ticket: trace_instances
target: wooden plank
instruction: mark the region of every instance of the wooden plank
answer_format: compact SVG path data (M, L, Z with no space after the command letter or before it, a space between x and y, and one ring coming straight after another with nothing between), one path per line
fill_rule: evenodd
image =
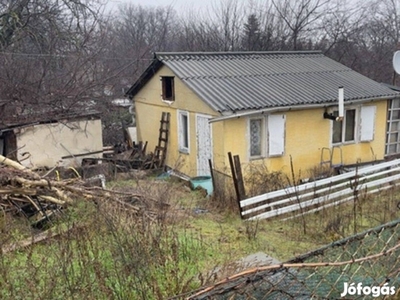
M53 229L52 228L33 236L17 242L9 245L2 246L0 250L3 254L22 249L45 240L62 235L74 229L79 229L79 227L84 227L81 225L71 225L73 226L57 231Z
M325 187L319 182L327 182L323 180L309 184L302 185L303 188L308 187L312 191L303 190L307 193L299 194L298 187L294 187L261 195L262 196L274 194L278 197L287 196L285 199L275 201L249 209L245 210L245 206L249 205L243 205L243 201L241 201L242 212L241 213L242 217L252 214L262 210L271 209L272 210L250 218L267 218L291 212L301 208L307 208L311 206L322 204L321 208L311 209L314 211L329 206L344 202L354 198L353 194L354 190L349 186L351 182L340 182L337 186L331 183L337 181L338 176L342 178L345 176L338 175L335 180L329 180L332 185ZM400 178L400 174L394 174L400 170L400 167L396 164L398 160L364 168L342 175L347 175L348 179L354 181L355 175L359 176L357 189L361 191L367 189L369 193L373 193L379 190L389 188L383 185L390 181L398 181ZM300 199L301 203L292 204L285 207L274 209L274 207L299 201ZM259 198L259 201L252 204L273 199L274 198L261 198L258 196L249 199ZM307 198L312 197L317 194L322 196L305 201ZM321 194L330 192L332 189L337 191L329 194L321 195ZM370 174L372 172L380 169L384 169L383 171ZM295 191L291 196L288 192L288 190ZM348 196L346 199L339 199ZM361 174L367 174L364 176ZM346 189L338 190L342 188ZM392 167L397 165L397 167ZM388 174L391 176L386 176Z
M276 210L274 214L266 214L268 213L258 215L247 219L249 220L262 219L266 219L274 217L276 217L286 214L282 212L279 212ZM339 205L349 201L354 198L352 196L344 199L326 204L327 205L331 205L331 206L335 205ZM320 207L321 209L325 207L327 206L322 206ZM307 213L308 211L304 212ZM300 213L299 215L296 216L300 216ZM292 212L291 210L290 212ZM288 211L287 213L289 213Z
M104 152L104 148L103 150L94 151L90 152L75 154L68 155L66 156L62 156L61 159L73 158L76 157L89 155L102 153ZM113 151L114 153L114 150Z
M242 172L241 170L241 166L240 159L238 155L233 156L236 173L237 182L240 200L245 199L246 196ZM239 201L239 205L240 207L240 203Z
M208 160L210 171L212 182L213 189L214 193L217 193L216 189L215 178L214 171L212 163L212 161L213 160L209 159Z
M290 193L292 194L286 193L287 197L284 199L276 201L273 201L268 204L262 205L256 208L246 210L246 212L249 211L255 212L255 211L267 208L270 206L275 206L284 204L293 201L292 199L293 195L297 198L297 197L304 198L315 195L315 194L319 194L331 191L331 190L335 189L349 185L349 182L343 182L338 185L334 186L330 186L326 188L320 189L319 191L317 186L314 188L310 188L311 192L304 194L294 193ZM268 200L267 199L267 198L263 200L264 201ZM273 198L268 198L271 199Z
M270 202L270 203L258 206L257 207L245 210L242 204L243 201L241 201L241 205L243 210L243 215L250 214L256 212L260 210L268 209L270 207L292 202L293 201L293 197L297 197L304 198L310 197L316 194L326 193L339 188L349 185L349 182L343 182L339 184L320 189L319 190L317 186L311 189L311 192L304 194L300 194L292 196L287 193L287 198L281 200L275 201ZM383 171L379 173L375 173L358 179L360 185L359 189L363 188L362 187L363 181L373 179L371 178L382 176L396 171L400 171L400 167L392 169ZM384 183L391 180L386 177L378 184ZM267 197L263 201L267 201L268 199ZM271 199L273 198L268 198Z
M299 203L292 204L284 207L280 208L273 209L273 206L271 207L273 210L263 213L259 215L263 218L266 217L277 216L286 213L292 212L301 208L305 208L311 205L319 204L324 202L328 202L332 201L337 198L347 195L351 193L352 195L353 191L350 187L345 189L329 195L320 197L303 202L299 205ZM291 198L290 202L297 202L297 199L293 199Z
M364 183L360 186L359 190L363 190L361 189L366 188L376 187L383 184L387 183L390 181L395 181L400 180L400 174L394 174L394 175L383 178L377 180Z
M319 211L326 208L336 205L339 205L344 203L350 201L349 198L346 198L339 201L336 201L332 203L327 204L311 210L309 210L303 213L303 215ZM373 190L369 192L368 191L368 195L376 193L387 189L391 188L391 186L384 186L377 189ZM281 220L283 221L295 218L301 216L300 214L293 216L283 219ZM250 218L249 219L250 221Z
M261 201L265 201L266 198L273 198L293 193L302 192L308 189L315 188L320 185L324 185L329 184L334 185L335 182L340 181L354 177L356 175L356 171L352 171L347 173L324 179L313 182L307 183L294 187L290 187L286 189L271 192L246 199L241 201L241 207L254 204ZM368 167L362 168L357 171L357 175L360 176L364 174L368 174L376 171L382 169L394 166L400 164L400 159L395 160ZM395 168L391 170L398 169Z
M237 198L238 208L239 208L240 216L242 216L242 209L240 203L240 194L237 181L236 172L232 157L232 153L230 152L228 152L228 157L230 165L232 176L233 181L236 194Z
M300 204L303 209L316 204L320 204L324 202L331 202L335 199L343 196L350 195L352 196L345 198L351 201L354 197L353 195L353 191L350 187L345 189L328 195L323 196L310 200L300 203L293 204L282 208L278 208L268 212L263 213L255 217L262 219L280 215L292 212L300 209ZM391 181L400 180L400 173L395 175L391 176L374 181L366 183L362 186L360 186L360 190L376 187L384 183ZM298 199L291 199L292 203ZM270 207L273 208L273 206Z

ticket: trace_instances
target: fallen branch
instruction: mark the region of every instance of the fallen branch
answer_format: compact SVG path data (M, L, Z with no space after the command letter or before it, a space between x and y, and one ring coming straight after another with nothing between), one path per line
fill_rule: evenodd
M3 254L4 254L24 248L45 240L58 236L67 232L77 227L74 225L72 226L67 228L60 231L54 231L54 229L50 229L40 233L31 237L15 243L5 246L1 247L1 250Z
M28 173L31 175L35 178L40 178L40 176L32 171L26 167L20 164L19 163L7 158L2 155L0 155L0 163L13 168L17 170L29 172Z
M62 201L58 199L51 196L42 195L38 197L44 200L52 203L57 204L62 206L65 205L65 201Z
M23 215L31 221L33 220L36 214L43 215L43 211L57 211L61 208L65 208L69 205L78 200L89 200L97 202L104 201L113 202L123 205L125 209L133 210L137 214L143 214L149 211L151 207L161 204L168 205L163 203L153 202L153 199L149 198L137 193L127 193L106 189L89 187L85 186L86 182L79 178L60 180L52 178L43 178L38 174L17 162L0 155L0 210L4 212L6 211L15 214Z

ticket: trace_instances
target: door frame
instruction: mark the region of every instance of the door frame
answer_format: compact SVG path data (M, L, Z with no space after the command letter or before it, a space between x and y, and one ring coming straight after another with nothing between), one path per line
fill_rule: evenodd
M208 120L212 119L212 116L210 115L198 113L195 114L196 122L196 148L197 152L196 153L197 175L200 176L205 174L201 174L200 167L199 169L200 164L199 147L198 131L199 131L198 117L203 118ZM213 140L212 127L210 123L208 123L209 132L210 146L210 158L212 161L213 157ZM206 172L209 174L210 172L211 171Z

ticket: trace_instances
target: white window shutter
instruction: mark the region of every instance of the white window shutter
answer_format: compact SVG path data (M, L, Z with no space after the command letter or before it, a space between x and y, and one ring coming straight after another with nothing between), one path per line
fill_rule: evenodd
M360 121L360 140L361 142L372 141L374 138L375 119L376 111L376 106L363 106L362 108L361 106Z
M284 154L285 140L285 115L268 115L268 141L269 151L268 151L270 156L279 156Z

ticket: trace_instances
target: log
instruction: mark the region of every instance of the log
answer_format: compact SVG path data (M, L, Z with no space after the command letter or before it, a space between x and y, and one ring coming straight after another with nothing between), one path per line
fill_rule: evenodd
M21 171L25 171L30 175L34 177L35 179L39 179L41 177L28 168L22 165L17 162L7 158L2 155L0 155L0 164L2 164Z
M28 168L22 165L17 162L7 158L2 155L0 155L0 163L18 170L26 171L25 170L31 171Z
M63 206L66 204L65 201L60 200L51 196L42 195L40 196L39 197L39 198L44 199L46 201L56 204Z
M57 180L43 177L19 163L0 155L0 166L1 170L0 183L0 211L5 212L11 211L10 208L14 207L13 211L25 213L27 210L30 217L38 213L43 216L43 211L58 209L72 203L76 199L83 199L95 201L113 201L124 206L124 209L128 209L138 214L146 214L150 211L149 205L135 205L123 198L128 197L143 204L144 201L151 202L152 206L161 205L166 208L169 204L160 202L153 198L136 193L126 193L103 188L85 187L84 182L80 179L73 179ZM118 205L120 210L122 208ZM56 204L56 208L53 204Z
M30 246L37 243L48 239L65 233L75 228L76 226L72 226L57 232L51 229L45 231L31 237L15 243L1 247L1 250L3 254L4 254Z
M36 189L20 188L10 187L6 187L8 188L4 188L0 189L0 195L20 194L28 195L32 195L32 196L37 194L37 190Z

